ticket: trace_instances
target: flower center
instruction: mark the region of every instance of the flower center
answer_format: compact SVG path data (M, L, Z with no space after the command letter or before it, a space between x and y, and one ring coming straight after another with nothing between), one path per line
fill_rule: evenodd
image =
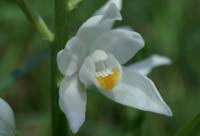
M117 84L120 78L121 74L120 69L117 64L115 59L114 61L113 58L112 58L102 50L97 50L92 54L92 58L95 64L96 70L96 80L100 88L101 87L103 89L108 91L114 88Z

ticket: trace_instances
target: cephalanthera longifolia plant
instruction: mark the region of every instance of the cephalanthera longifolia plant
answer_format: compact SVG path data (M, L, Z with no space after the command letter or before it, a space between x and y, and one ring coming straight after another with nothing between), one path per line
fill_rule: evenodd
M129 27L113 28L113 25L116 20L123 20L120 11L122 8L122 0L110 0L98 10L87 20L83 23L74 36L67 41L69 35L67 29L70 21L68 19L69 12L74 9L81 0L55 0L55 34L49 29L44 21L37 12L33 11L31 7L25 0L16 0L17 3L31 22L32 22L40 33L45 37L47 41L51 43L51 77L52 123L52 132L53 136L64 136L68 135L67 131L65 118L62 113L64 113L69 123L69 125L73 133L77 133L79 129L85 120L87 92L87 88L93 87L109 99L120 104L138 109L157 113L169 116L172 116L172 111L162 98L152 80L147 77L147 74L155 67L162 65L167 65L172 62L166 57L158 55L153 55L146 59L128 66L123 65L126 63L141 49L144 47L144 41L141 35L133 30ZM0 104L2 112L0 112L0 134L7 136L11 136L15 135L15 130L14 117L11 109L4 101L0 99ZM57 76L60 72L64 76L58 87L57 85Z

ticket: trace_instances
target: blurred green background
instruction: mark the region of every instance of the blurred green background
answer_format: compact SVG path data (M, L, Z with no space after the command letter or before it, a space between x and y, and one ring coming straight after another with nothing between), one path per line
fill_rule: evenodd
M142 59L153 54L159 54L167 56L171 58L173 62L172 66L161 67L154 70L150 75L151 78L155 83L164 99L169 105L174 113L173 117L167 117L149 112L145 112L123 106L112 102L100 94L94 91L88 91L87 119L80 131L77 135L84 136L172 136L189 121L197 115L200 111L200 0L124 0L122 13L123 19L121 22L117 22L115 26L130 26L142 35L146 43L145 48L140 51L136 56L133 61ZM17 129L22 135L35 136L46 136L50 135L50 96L49 91L50 87L50 69L49 46L46 40L37 32L35 28L27 19L13 0L0 0L0 95L11 105L15 112ZM71 12L69 21L70 27L69 32L72 37L80 26L97 9L107 0L82 0L78 7ZM52 0L29 0L30 5L41 14L41 15L53 31L53 22L54 4ZM199 129L195 129L190 136L200 136Z

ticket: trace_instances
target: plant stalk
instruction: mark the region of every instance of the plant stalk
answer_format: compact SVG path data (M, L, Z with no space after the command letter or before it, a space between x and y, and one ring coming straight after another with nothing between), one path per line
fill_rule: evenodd
M49 42L53 42L54 40L54 35L50 30L40 15L32 9L29 5L26 0L15 0L15 1L20 8L24 13L26 16L30 21L30 22L34 24L34 25L37 29L48 41Z
M66 8L66 0L56 0L54 1L55 7L55 39L54 44L55 45L51 46L51 89L52 113L52 136L69 136L66 119L64 115L61 111L59 107L59 90L57 84L57 78L59 74L59 71L58 71L56 59L58 51L59 51L64 48L66 42L68 38L68 33L67 35L69 22L68 19L68 11Z

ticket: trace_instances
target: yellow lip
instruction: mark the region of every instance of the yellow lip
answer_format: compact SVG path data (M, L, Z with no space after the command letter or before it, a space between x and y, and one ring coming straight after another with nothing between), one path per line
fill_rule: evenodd
M96 76L96 79L100 87L105 90L108 91L114 88L118 82L120 77L120 72L118 68L113 68L112 71L112 73L106 76Z

